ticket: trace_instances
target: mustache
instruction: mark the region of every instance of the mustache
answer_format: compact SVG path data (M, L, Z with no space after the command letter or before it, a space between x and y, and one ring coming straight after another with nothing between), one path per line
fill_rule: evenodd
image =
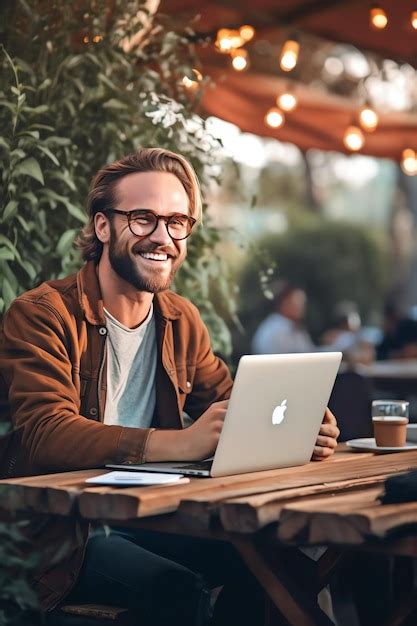
M170 246L160 246L144 242L138 242L133 246L132 250L135 254L144 253L164 253L168 255L173 258L177 258L178 256L176 249Z

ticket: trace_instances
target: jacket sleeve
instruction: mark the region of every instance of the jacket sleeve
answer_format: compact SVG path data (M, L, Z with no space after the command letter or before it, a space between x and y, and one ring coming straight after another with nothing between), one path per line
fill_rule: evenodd
M70 352L77 349L77 342L70 335L75 332L75 324L66 324L49 302L32 301L21 297L15 301L5 317L0 346L0 369L8 390L8 401L14 429L19 433L21 453L26 460L24 464L30 472L76 469L102 466L108 463L137 463L142 461L149 429L133 429L107 425L87 419L79 414L80 405L79 372L74 372L76 359L71 359Z
M184 408L186 412L191 418L195 419L201 415L212 403L229 398L231 393L233 382L227 365L220 359L213 352L209 335L207 328L201 318L197 309L193 306L192 311L193 315L192 324L195 333L196 353L195 369L191 366L188 376L192 381L187 380L185 384L191 384L190 392L188 393Z

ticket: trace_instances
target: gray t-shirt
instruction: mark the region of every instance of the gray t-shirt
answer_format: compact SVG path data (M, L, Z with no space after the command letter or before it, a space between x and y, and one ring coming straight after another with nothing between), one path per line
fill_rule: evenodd
M155 379L157 355L155 324L153 313L153 305L146 319L139 327L131 329L123 325L105 309L106 325L108 331L107 342L107 391L104 418L104 424L146 428L150 426L155 408Z

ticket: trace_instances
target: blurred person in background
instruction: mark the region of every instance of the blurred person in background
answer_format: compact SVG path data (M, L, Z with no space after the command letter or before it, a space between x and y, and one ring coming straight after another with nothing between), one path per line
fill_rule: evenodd
M356 303L349 301L341 301L335 307L333 315L333 322L330 328L325 331L321 338L321 345L325 350L342 352L344 360L352 364L369 364L373 362L375 358L375 350L373 344L365 339L361 332L361 319Z
M292 283L280 281L273 287L274 297L273 302L274 310L259 324L252 341L252 353L261 354L299 353L316 351L316 347L304 326L304 319L307 299L306 294L302 288Z
M391 300L386 303L384 310L384 321L383 330L384 332L382 340L377 347L377 357L379 360L400 359L413 359L417 358L417 321L413 316L402 313L399 307Z

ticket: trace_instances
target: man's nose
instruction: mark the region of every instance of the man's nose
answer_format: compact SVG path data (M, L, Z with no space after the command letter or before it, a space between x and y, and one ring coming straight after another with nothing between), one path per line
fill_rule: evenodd
M168 245L172 244L172 240L169 234L167 229L167 225L165 221L159 218L157 226L153 233L148 237L152 242L161 245Z

